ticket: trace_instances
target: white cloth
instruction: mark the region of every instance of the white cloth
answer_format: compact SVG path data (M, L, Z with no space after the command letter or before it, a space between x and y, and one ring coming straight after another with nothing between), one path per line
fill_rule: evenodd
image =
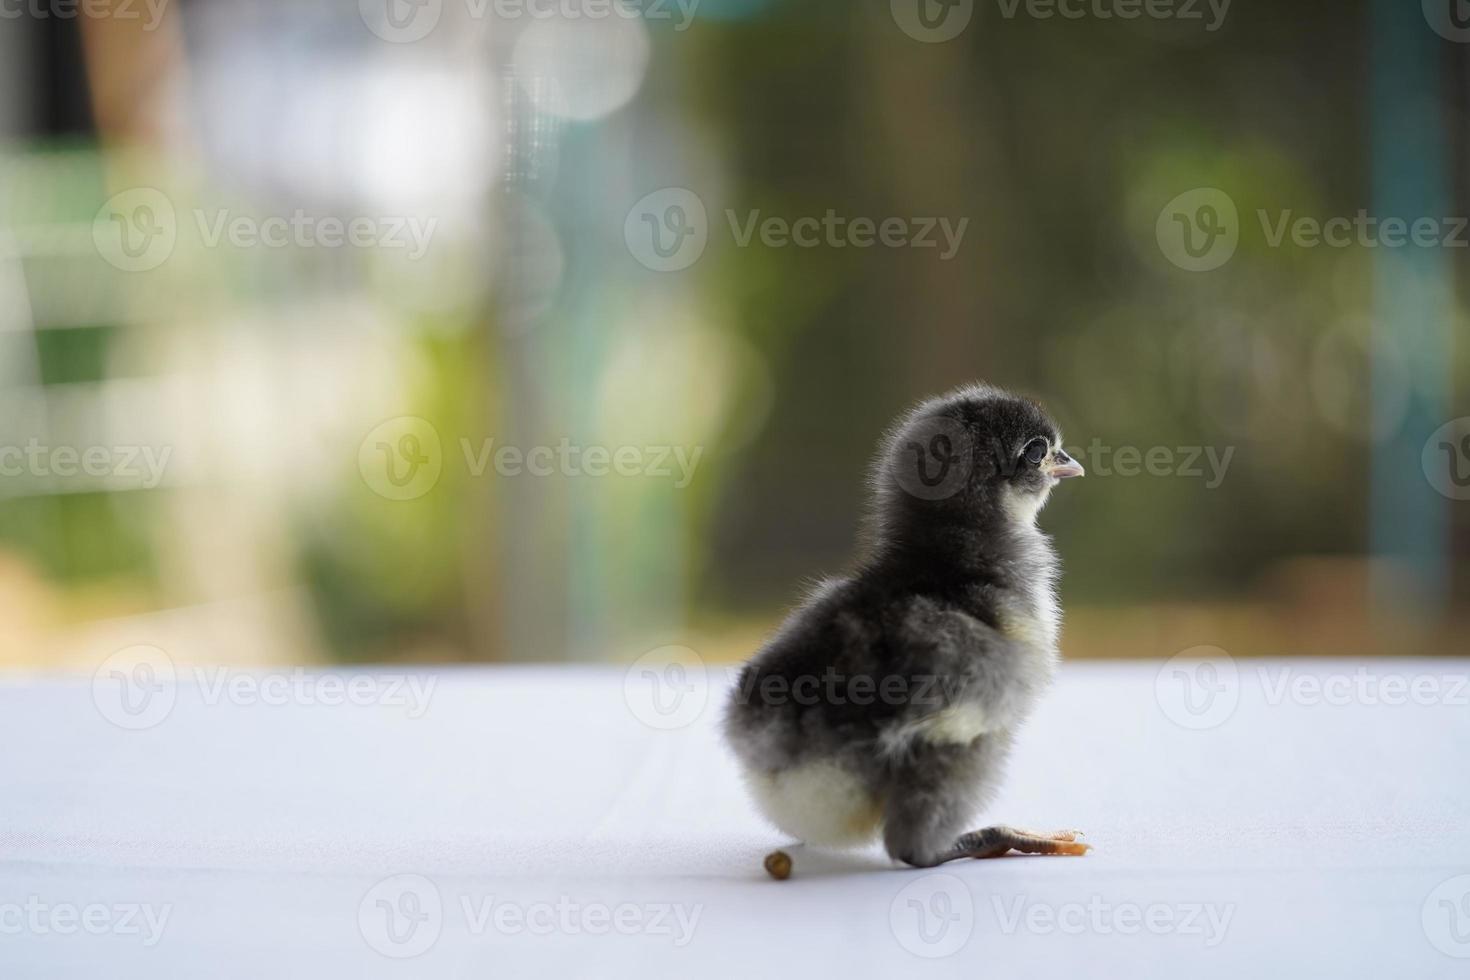
M374 704L320 704L338 685L318 673L278 676L250 694L258 675L181 674L166 715L140 731L117 727L106 677L6 679L0 693L0 978L242 978L610 976L919 975L1014 977L1470 976L1470 863L1470 713L1463 684L1470 660L1361 662L1238 661L1234 711L1207 730L1181 728L1173 677L1156 663L1070 664L1020 737L1001 799L978 821L1038 829L1083 828L1096 849L1084 858L1023 857L957 862L929 872L895 867L878 852L824 854L793 847L794 877L772 882L760 868L767 851L790 844L753 812L716 731L727 671L686 693L704 706L687 726L661 731L642 723L641 678L608 668L450 668L418 675L427 704L397 703L383 672L357 694ZM1384 678L1434 678L1437 694L1396 703ZM1316 703L1304 678L1329 679Z

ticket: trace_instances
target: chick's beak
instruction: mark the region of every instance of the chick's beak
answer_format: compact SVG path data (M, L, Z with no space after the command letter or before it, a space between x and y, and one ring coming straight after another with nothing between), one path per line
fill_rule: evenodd
M1072 458L1063 450L1059 448L1043 463L1042 470L1048 476L1059 479L1084 476L1085 471L1082 465Z

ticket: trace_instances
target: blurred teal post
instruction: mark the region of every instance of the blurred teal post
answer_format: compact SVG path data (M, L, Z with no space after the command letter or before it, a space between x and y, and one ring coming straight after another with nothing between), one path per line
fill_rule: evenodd
M1375 559L1371 598L1375 614L1412 613L1440 616L1447 606L1449 583L1448 502L1431 488L1420 464L1424 442L1447 418L1453 291L1449 256L1442 246L1424 247L1409 242L1391 249L1380 242L1373 253L1374 320L1372 390L1375 413L1393 410L1408 390L1403 414L1374 444L1371 466L1371 553ZM1443 103L1440 97L1441 53L1447 42L1431 29L1418 2L1373 0L1370 15L1372 215L1380 221L1395 216L1411 224L1417 218L1443 219L1455 213L1447 179Z

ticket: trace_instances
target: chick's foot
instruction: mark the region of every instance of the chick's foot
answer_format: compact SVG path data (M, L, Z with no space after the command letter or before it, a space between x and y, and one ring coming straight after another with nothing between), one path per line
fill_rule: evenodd
M999 857L1013 850L1024 853L1051 855L1082 855L1090 851L1090 845L1078 841L1081 831L1069 830L1047 833L1037 833L1004 826L995 826L963 834L955 844L955 857L986 858Z

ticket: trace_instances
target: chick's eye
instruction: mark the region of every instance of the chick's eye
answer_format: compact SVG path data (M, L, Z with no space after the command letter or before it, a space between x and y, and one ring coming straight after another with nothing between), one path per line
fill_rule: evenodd
M1041 439L1035 439L1028 444L1024 450L1023 457L1028 464L1035 466L1039 465L1047 453L1048 447L1047 443Z

